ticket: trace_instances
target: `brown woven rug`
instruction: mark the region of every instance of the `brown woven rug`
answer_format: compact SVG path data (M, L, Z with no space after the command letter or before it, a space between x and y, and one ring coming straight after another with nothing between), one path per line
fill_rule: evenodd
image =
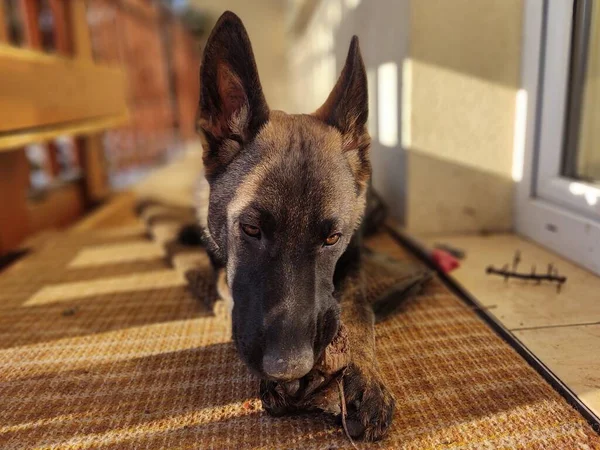
M258 382L240 363L231 344L229 323L208 311L187 292L183 277L165 264L160 247L146 238L141 226L100 231L51 235L30 255L0 274L0 449L45 448L199 448L203 449L282 448L315 449L352 448L340 429L322 414L272 419L262 411L257 395ZM389 439L360 448L530 448L581 449L600 448L600 439L577 412L469 309L436 279L419 297L408 302L403 311L377 327L378 352L386 377L397 399L397 411ZM383 234L370 242L372 246L403 260L411 257Z

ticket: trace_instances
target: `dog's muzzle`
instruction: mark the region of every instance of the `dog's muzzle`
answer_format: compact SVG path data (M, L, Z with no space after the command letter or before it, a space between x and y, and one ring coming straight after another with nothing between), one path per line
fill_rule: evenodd
M313 350L309 348L306 349L292 352L294 353L286 352L268 351L263 357L262 361L263 371L268 377L278 381L286 381L298 379L304 376L313 368L314 362Z

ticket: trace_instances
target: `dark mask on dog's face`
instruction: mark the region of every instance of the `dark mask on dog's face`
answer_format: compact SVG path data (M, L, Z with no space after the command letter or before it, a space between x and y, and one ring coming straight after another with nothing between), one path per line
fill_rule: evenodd
M261 376L279 380L296 379L306 374L336 333L339 326L339 305L335 297L334 274L362 219L370 170L368 154L370 141L366 128L368 109L366 76L356 37L352 41L342 74L325 104L312 115L290 115L269 109L263 94L249 39L239 17L226 12L217 23L208 41L201 69L201 92L198 124L203 138L205 174L211 189L207 221L210 246L225 267L233 301L233 337L242 359Z

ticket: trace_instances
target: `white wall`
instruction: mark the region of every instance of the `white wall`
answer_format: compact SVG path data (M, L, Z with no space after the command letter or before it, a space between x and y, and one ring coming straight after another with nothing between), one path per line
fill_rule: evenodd
M321 0L306 30L292 45L291 72L296 109L302 112L312 111L325 99L343 63L351 35L357 33L370 78L373 185L384 197L390 208L391 215L413 232L426 233L505 231L512 228L514 124L520 65L522 0ZM395 68L398 77L394 85L385 87L387 76ZM391 126L397 126L397 136L390 134Z
M515 148L515 117L517 92L520 86L520 69L523 2L518 0L412 0L410 11L410 63L408 73L413 82L404 104L410 112L405 128L410 129L410 134L404 143L407 154L407 199L405 223L410 232L433 233L495 231L509 231L513 224L512 210L514 191L512 165Z
M371 158L374 172L373 181L375 187L386 199L392 215L399 220L404 219L405 181L405 154L401 150L402 62L407 58L409 26L409 0L322 0L304 33L292 46L291 59L291 78L295 95L294 112L312 112L324 102L335 82L344 63L351 37L355 34L359 36L362 54L370 77L370 111L370 127L373 137ZM381 65L392 62L397 69L396 96L392 101L384 95L383 102L377 102L377 80ZM383 123L385 118L378 120L378 109L385 104L395 104L397 113L392 123ZM389 145L390 139L384 140L388 145L381 144L378 127L389 134L390 128L397 131L396 144Z

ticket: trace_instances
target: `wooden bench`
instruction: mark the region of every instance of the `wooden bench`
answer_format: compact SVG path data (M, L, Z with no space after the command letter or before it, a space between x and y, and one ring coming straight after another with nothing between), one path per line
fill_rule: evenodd
M195 138L195 118L199 57L198 32L187 29L181 20L159 2L148 0L0 0L0 256L15 249L30 235L42 230L70 225L92 206L104 201L110 193L108 178L109 165L112 173L151 166L167 158L178 144ZM33 189L31 180L40 170L32 171L32 150L40 150L46 160L45 167L52 181L42 189ZM64 179L64 142L75 158L76 176Z
M40 22L40 2L36 0L19 0L11 3L18 7L23 27L23 45L18 47L11 42L5 9L6 1L0 3L0 255L16 247L31 233L50 226L59 226L81 214L87 201L101 198L108 193L99 132L125 124L128 119L125 73L121 67L112 67L94 62L84 0L50 0L55 48L52 54L43 51ZM82 183L74 183L52 193L42 202L28 202L30 168L24 149L27 144L48 142L50 165L56 167L57 150L54 139L66 135L73 136L82 176Z

